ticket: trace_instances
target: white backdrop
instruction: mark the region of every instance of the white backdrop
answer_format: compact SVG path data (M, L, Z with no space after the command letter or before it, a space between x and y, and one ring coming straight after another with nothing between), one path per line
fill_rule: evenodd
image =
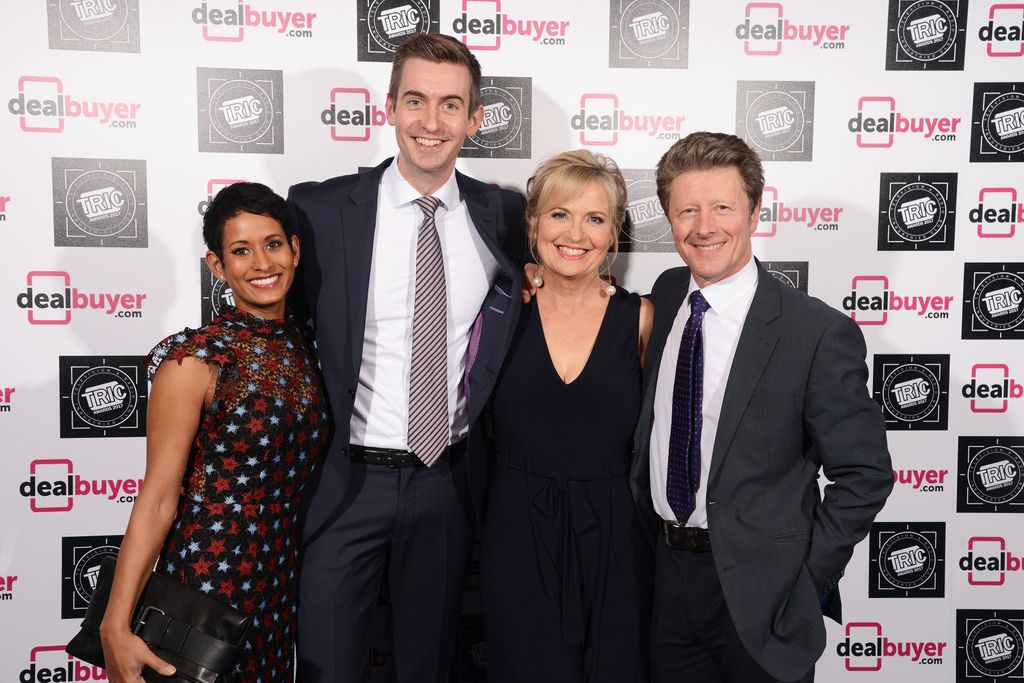
M768 182L754 252L780 276L863 323L875 395L885 409L898 484L870 537L858 547L842 584L847 626L829 625L828 646L818 666L818 680L1024 681L1024 528L1024 397L1024 236L1024 4L986 0L872 0L860 3L616 0L545 2L538 0L174 0L41 0L5 4L0 11L0 150L0 241L5 247L0 279L0 681L102 679L60 651L77 627L90 591L90 568L116 548L144 467L145 395L140 359L166 333L202 323L223 299L200 268L200 217L208 197L231 179L261 180L284 194L291 183L353 172L394 154L394 137L382 116L392 49L405 35L426 30L458 34L474 49L484 68L485 126L465 147L460 170L484 180L522 189L532 169L549 154L582 146L612 155L630 179L630 226L615 273L631 290L647 291L661 270L679 263L653 194L653 167L674 139L696 130L740 133L764 155ZM471 598L455 680L477 681L485 655ZM374 650L374 679L380 677L388 655Z

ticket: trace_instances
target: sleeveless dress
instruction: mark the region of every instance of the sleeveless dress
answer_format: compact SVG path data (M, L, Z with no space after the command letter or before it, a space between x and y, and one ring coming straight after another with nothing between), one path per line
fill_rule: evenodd
M231 308L200 329L186 329L155 346L148 359L148 372L151 382L161 362L192 357L217 368L217 382L210 410L205 410L188 459L177 516L164 543L156 569L252 615L253 623L241 662L235 672L236 681L251 683L292 683L293 673L297 588L298 515L300 492L328 436L328 419L311 338L291 320L268 320Z
M641 373L637 345L640 297L620 289L610 300L589 358L580 376L565 385L550 359L536 303L524 306L510 351L496 385L493 406L497 461L488 501L481 545L481 589L489 683L557 682L620 683L648 681L648 644L652 573L652 553L636 511L627 480L641 398Z

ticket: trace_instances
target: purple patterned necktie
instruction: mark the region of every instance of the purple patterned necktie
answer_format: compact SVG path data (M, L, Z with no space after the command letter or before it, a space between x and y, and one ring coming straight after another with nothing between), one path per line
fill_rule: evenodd
M685 524L695 507L696 494L700 483L701 461L700 445L702 421L703 360L702 327L704 315L710 306L698 289L690 294L691 311L684 328L677 361L673 392L666 489L667 500L679 524Z
M428 467L434 464L448 446L450 431L448 408L447 335L447 303L444 267L440 240L435 223L435 214L441 203L439 199L429 196L413 200L425 214L417 236L413 325L410 376L408 437L409 449Z

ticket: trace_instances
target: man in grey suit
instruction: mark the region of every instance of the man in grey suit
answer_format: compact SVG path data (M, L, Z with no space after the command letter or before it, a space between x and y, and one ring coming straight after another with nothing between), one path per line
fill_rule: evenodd
M676 142L657 167L657 193L670 222L676 247L688 267L671 269L659 276L651 295L657 309L645 365L643 405L638 425L631 484L638 504L658 530L652 641L654 681L663 682L813 680L813 666L826 645L822 614L841 621L838 583L855 546L865 535L892 488L893 478L881 411L866 390L865 342L856 324L827 305L777 281L752 257L750 236L757 226L764 175L758 155L734 135L700 132ZM821 498L817 481L819 469L831 481Z

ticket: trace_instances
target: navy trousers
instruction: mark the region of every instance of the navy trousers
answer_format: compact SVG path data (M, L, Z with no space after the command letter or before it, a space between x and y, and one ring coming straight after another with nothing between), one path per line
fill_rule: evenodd
M335 514L302 551L298 623L299 680L305 683L354 683L366 680L369 673L370 621L385 579L385 599L389 608L390 680L399 683L448 682L473 528L473 513L467 478L466 458L464 453L430 467L389 468L379 465L352 462L349 489Z

